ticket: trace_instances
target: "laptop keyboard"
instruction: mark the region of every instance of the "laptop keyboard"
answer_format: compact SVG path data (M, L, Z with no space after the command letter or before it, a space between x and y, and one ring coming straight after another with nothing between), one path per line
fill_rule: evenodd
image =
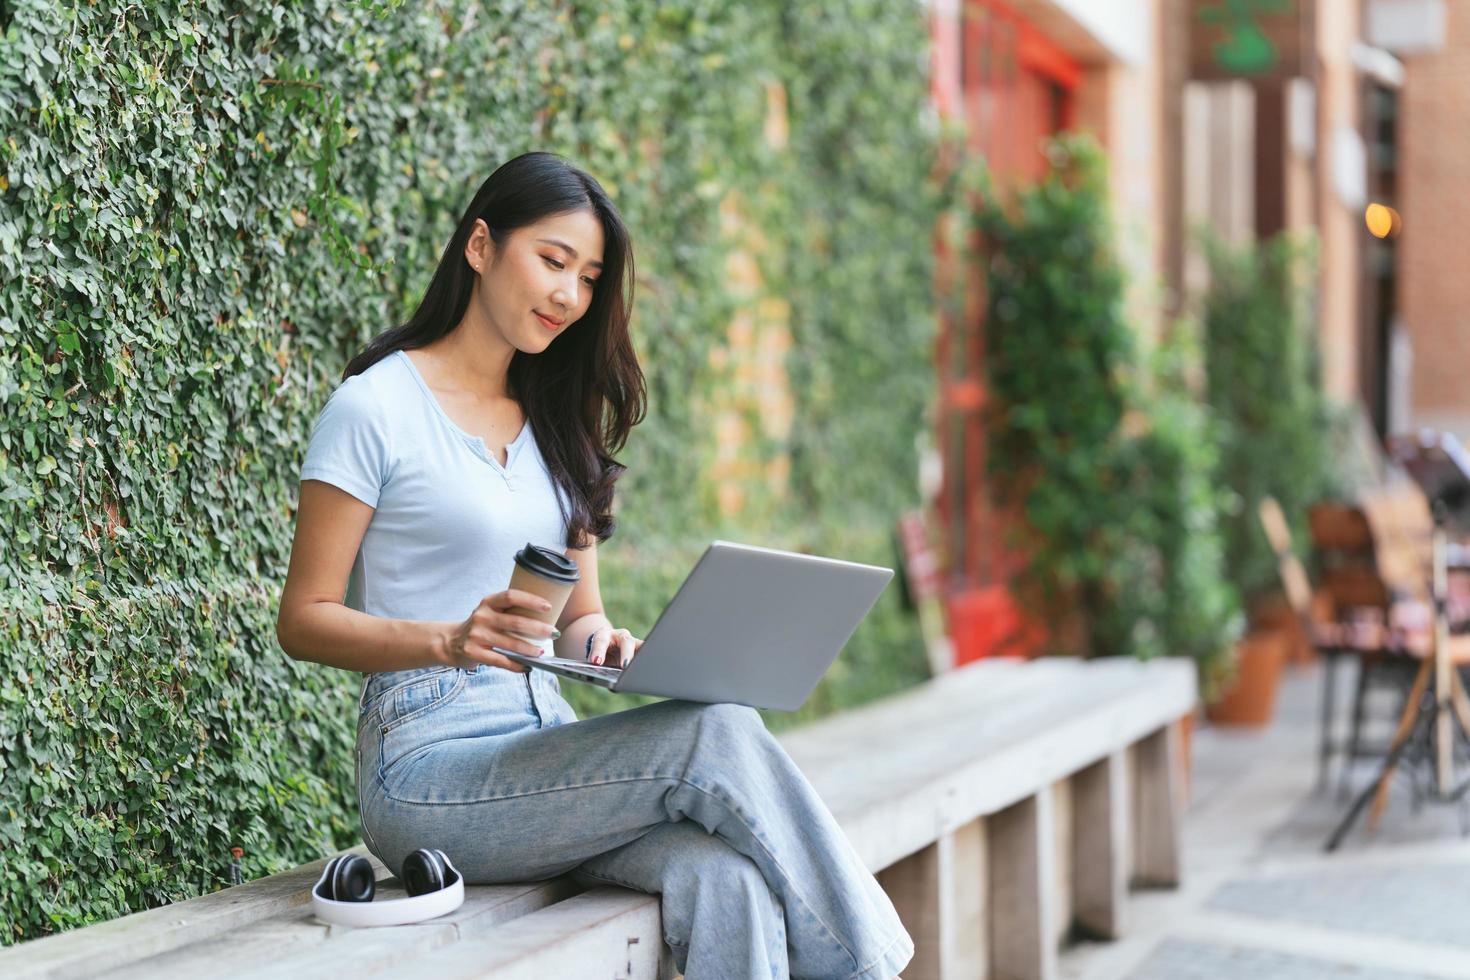
M554 657L539 658L544 661L578 669L578 671L606 678L618 678L622 672L621 668L596 665L573 659Z

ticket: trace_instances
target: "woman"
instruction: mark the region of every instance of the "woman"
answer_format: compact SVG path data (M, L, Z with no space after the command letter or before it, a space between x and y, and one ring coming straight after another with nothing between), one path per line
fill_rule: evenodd
M913 949L892 907L800 772L751 708L668 701L578 722L549 671L528 671L491 647L538 655L543 649L515 634L545 638L559 655L626 664L643 642L605 617L598 584L596 545L613 534L612 489L622 467L611 457L644 414L647 394L628 334L633 275L630 242L619 215L596 180L550 153L528 153L497 168L470 203L413 318L378 337L351 362L315 423L304 462L294 542L278 620L279 642L290 656L364 673L357 739L357 788L365 842L393 870L419 846L444 849L470 883L526 881L570 873L589 885L611 882L662 896L663 929L677 965L691 980L749 977L894 977ZM555 627L511 611L534 607L539 597L508 589L514 553L527 542L566 551L581 575Z

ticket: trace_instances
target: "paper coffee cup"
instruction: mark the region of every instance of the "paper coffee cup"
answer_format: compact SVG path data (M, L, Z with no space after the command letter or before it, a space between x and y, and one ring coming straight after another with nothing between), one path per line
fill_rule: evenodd
M546 611L515 606L508 609L509 613L542 621L555 626L575 585L580 579L580 570L573 560L556 551L529 543L515 555L515 562L509 588L537 594L551 603L552 608ZM514 634L549 649L552 642L549 637L534 637Z

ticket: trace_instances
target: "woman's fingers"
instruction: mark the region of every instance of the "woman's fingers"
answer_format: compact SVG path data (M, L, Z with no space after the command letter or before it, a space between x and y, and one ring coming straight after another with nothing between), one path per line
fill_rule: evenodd
M609 628L599 628L593 632L593 640L589 660L595 665L602 665L607 661L609 645L614 637L614 631Z
M507 614L503 614L499 622L501 631L529 638L536 637L554 639L560 639L560 631L553 625L540 620Z
M621 667L625 668L629 666L641 641L635 639L629 631L622 630L619 637L620 643Z
M552 608L552 604L541 596L522 590L508 589L502 592L485 597L482 601L498 611L502 611L513 608L534 609L548 612Z
M543 651L541 647L527 637L504 629L479 628L471 634L472 638L484 648L487 655L494 654L497 647L529 656L540 656Z
M627 667L643 640L634 637L627 629L602 629L595 633L589 659L592 664L600 665L610 662L615 651L617 662L611 662L611 666Z

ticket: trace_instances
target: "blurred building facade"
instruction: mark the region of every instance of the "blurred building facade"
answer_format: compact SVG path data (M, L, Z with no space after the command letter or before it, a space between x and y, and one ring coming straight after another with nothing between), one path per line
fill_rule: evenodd
M1038 179L1045 171L1044 139L1065 130L1085 130L1097 136L1110 157L1110 196L1117 220L1118 252L1130 274L1129 309L1140 329L1151 332L1160 323L1162 275L1180 205L1170 171L1178 126L1161 94L1168 82L1166 0L935 0L931 7L932 98L942 119L964 123L968 152L983 156L1000 183L1013 186ZM947 247L949 229L936 235L941 289L960 279L966 284L964 308L942 314L935 356L940 395L934 438L940 478L932 488L946 570L944 601L954 662L997 653L1025 653L1039 641L1039 624L1030 623L1009 588L1025 558L1007 547L1005 530L1018 518L997 505L987 487L984 425L983 279L978 270L963 268Z
M1394 311L1402 358L1390 380L1389 407L1398 402L1397 430L1423 425L1449 430L1470 444L1470 385L1465 368L1470 365L1470 276L1466 270L1464 235L1470 227L1470 16L1470 5L1455 2L1442 4L1437 25L1432 12L1417 25L1381 21L1375 25L1384 44L1397 46L1403 67L1402 85L1396 93L1398 131L1396 205L1402 219L1402 232L1394 241L1397 300Z
M1462 190L1470 165L1470 5L1418 0L931 0L932 98L940 117L965 124L969 151L983 155L1003 182L1029 182L1044 172L1043 138L1064 130L1089 130L1107 150L1119 253L1130 274L1129 313L1140 331L1153 335L1208 283L1196 229L1203 227L1238 245L1288 231L1316 239L1315 307L1325 389L1339 403L1357 403L1379 437L1419 425L1442 426L1470 439L1470 387L1458 377L1470 339L1470 276L1460 272L1458 229L1470 226L1470 199ZM1035 637L1007 588L1021 557L1004 552L1002 530L1015 517L999 511L986 492L981 281L946 252L942 231L937 239L941 282L968 276L970 294L962 312L942 316L935 359L941 394L935 434L938 485L932 488L948 570L945 597L956 661L1014 649L1016 637Z

